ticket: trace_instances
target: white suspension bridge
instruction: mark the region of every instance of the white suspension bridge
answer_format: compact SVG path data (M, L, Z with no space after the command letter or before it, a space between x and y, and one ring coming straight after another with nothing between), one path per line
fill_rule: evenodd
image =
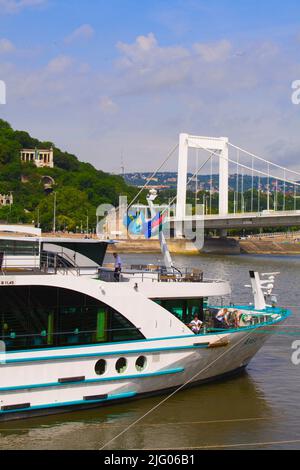
M182 237L181 228L185 222L196 222L198 218L204 221L204 228L211 230L218 230L222 236L226 235L228 229L253 229L266 227L291 226L300 226L300 212L297 208L297 202L300 184L300 172L287 168L246 150L230 142L227 137L209 137L190 135L182 132L179 137L179 143L169 153L164 161L147 181L130 205L137 199L139 195L176 151L178 150L178 166L177 195L172 202L176 199L176 213L168 218L178 237ZM210 211L206 211L203 215L187 214L187 191L190 181L196 181L196 189L199 175L206 164L210 165L210 182L209 201ZM213 169L217 167L218 171L218 214L212 214L211 207L213 188ZM193 157L191 150L196 153L197 164L195 173L188 180L188 168ZM250 196L249 210L246 211L244 182L246 177L251 180L251 185L246 190ZM233 168L235 176L235 188L229 187L229 171ZM229 212L229 196L230 192L234 194L233 211ZM266 182L265 190L262 189L262 181ZM263 200L266 207L262 210ZM291 197L293 201L292 208L290 202Z
M291 226L300 224L300 213L297 209L297 201L300 184L300 172L281 166L231 143L227 137L220 138L197 136L186 134L180 134L178 149L179 153L178 162L178 175L176 216L172 219L174 223L198 218L186 214L187 176L189 153L190 147L198 152L201 150L206 156L204 163L199 166L199 157L197 153L197 166L194 178L198 179L198 174L209 161L211 170L210 181L211 188L210 193L211 198L213 177L212 172L214 158L217 163L219 171L218 191L219 195L219 207L218 214L204 214L205 229L219 229L222 235L226 234L226 229L237 228L256 228L272 226ZM236 186L234 193L233 213L229 213L229 169L232 164L235 170L235 182ZM250 212L245 212L244 185L244 179L246 175L251 177L250 200ZM262 195L261 182L263 178L267 180L266 200L267 206L265 210L260 210ZM287 210L287 196L292 194L294 200L293 209ZM256 194L256 208L254 203L255 187L255 180L257 185ZM281 194L281 206L279 209L279 194Z

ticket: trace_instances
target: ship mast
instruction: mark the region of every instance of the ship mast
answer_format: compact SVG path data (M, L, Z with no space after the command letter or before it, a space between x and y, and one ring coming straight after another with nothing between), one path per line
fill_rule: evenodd
M160 246L164 261L164 264L167 269L171 269L174 268L173 262L167 243L164 235L163 230L159 230L159 236ZM157 213L154 206L154 200L156 199L157 195L157 191L154 189L150 189L149 193L147 196L147 200L151 215L151 222L157 214Z

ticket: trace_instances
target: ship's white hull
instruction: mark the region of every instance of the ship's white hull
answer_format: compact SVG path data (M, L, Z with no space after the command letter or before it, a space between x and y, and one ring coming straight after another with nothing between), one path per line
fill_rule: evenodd
M8 353L5 358L6 362L0 365L0 420L10 420L29 416L63 412L68 410L112 404L118 400L132 399L151 394L157 394L185 385L189 386L223 377L245 368L269 336L265 326L215 335L195 335L165 339L149 340L84 347L71 347L42 351ZM121 375L115 370L116 361L121 357L127 358L127 369ZM99 359L105 359L107 366L105 374L98 376L95 371L95 365ZM147 364L144 370L136 371L136 359L141 356L146 357Z

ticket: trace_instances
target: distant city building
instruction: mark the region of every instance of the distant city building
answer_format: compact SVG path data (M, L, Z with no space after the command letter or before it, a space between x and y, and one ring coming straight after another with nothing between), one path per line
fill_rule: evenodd
M145 186L138 186L138 188L149 189L154 189L158 190L165 189L169 189L169 186L167 185L149 185Z
M53 149L52 147L49 149L22 149L20 153L21 161L22 163L26 163L30 162L34 163L37 167L48 167L53 168L54 166Z
M11 192L9 195L4 195L0 194L0 206L4 206L13 205L13 196Z

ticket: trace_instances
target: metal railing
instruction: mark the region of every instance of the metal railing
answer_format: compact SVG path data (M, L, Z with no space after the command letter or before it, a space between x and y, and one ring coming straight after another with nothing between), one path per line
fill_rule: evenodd
M204 331L211 332L215 332L233 329L237 329L258 326L262 324L271 324L280 318L283 318L287 316L287 312L285 309L275 308L270 308L263 312L257 312L244 307L233 306L228 308L229 312L228 316L223 321L219 321L216 317L216 315L222 307L213 306L204 309Z
M80 267L76 263L74 259L73 259L63 251L59 252L42 251L40 258L40 267L43 272L51 274L51 273L58 274L56 273L69 274L80 275Z
M203 273L200 269L186 268L179 269L173 268L168 270L164 267L155 265L140 265L132 265L123 267L122 271L119 275L112 269L104 267L100 267L98 271L99 279L108 282L128 282L131 280L158 282L204 282Z
M20 342L26 347L35 346L58 346L72 344L76 342L80 343L81 338L85 339L84 344L95 344L106 342L106 340L101 341L101 339L97 338L98 330L84 330L76 329L72 331L51 332L44 330L39 333L29 333L19 334L12 331L8 334L0 337L2 341L9 342L11 347L15 341L15 343ZM125 328L112 328L104 329L102 333L109 337L115 333L118 334L126 334L131 332L140 333L141 327L127 327ZM87 342L86 335L91 335L91 340ZM61 341L59 338L65 337L64 336L68 337L66 341Z

